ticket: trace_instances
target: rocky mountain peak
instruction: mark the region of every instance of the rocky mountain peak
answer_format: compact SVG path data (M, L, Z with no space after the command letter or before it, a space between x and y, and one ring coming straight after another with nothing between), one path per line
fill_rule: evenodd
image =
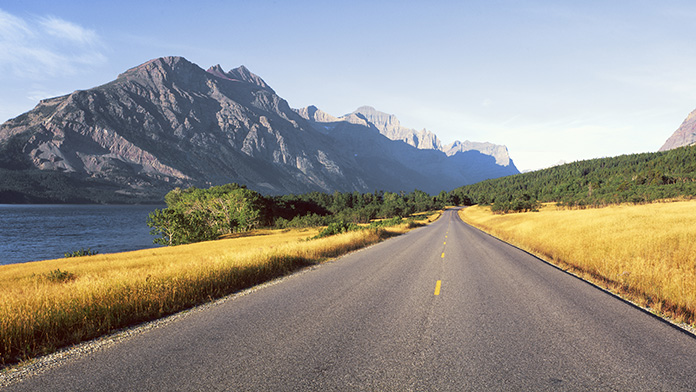
M686 118L679 127L664 144L658 151L665 151L685 146L696 144L696 110L693 110Z
M343 117L348 119L352 116L357 116L374 125L382 134L390 139L403 141L419 149L428 149L441 150L442 146L440 141L435 134L424 129L420 131L404 127L400 123L396 116L379 111L370 106L362 106L350 114Z
M308 120L319 123L326 123L339 121L337 118L321 110L313 105L304 108L296 109L295 108L295 112L305 119Z
M251 72L243 65L242 65L237 68L230 70L227 74L230 78L235 79L256 85L271 92L276 93L262 78L255 74Z
M175 74L189 74L192 72L196 73L203 70L195 64L180 56L169 56L167 57L161 57L146 62L138 66L134 67L119 75L119 78L128 77L149 76L157 74L166 75L174 73Z
M223 69L220 64L216 64L218 65L212 66L206 71L209 73L220 78L231 80L231 79L226 73Z
M503 145L498 145L487 142L472 142L465 140L464 142L456 141L449 145L444 147L443 150L449 157L461 152L476 151L494 157L497 165L504 166L510 166L511 161L507 147Z
M376 126L384 136L391 137L390 135L398 134L402 127L396 116L379 111L370 106L361 106L352 113L357 114L364 118L369 122Z
M251 72L243 65L225 72L221 66L219 64L209 67L207 72L219 78L239 82L245 82L260 87L273 93L275 92L264 80L257 75Z

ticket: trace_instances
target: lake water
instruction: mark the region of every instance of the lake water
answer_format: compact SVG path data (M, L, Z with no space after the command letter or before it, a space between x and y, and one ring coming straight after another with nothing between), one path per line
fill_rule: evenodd
M102 254L156 247L152 242L155 237L149 234L146 219L149 213L157 208L162 208L166 206L112 205L0 205L0 264L8 264L65 257L64 253L90 248Z

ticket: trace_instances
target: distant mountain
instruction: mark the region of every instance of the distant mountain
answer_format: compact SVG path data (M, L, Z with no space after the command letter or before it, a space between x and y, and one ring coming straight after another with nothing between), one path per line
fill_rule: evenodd
M489 143L455 142L443 148L440 141L434 133L424 130L419 132L402 126L396 117L367 106L360 107L356 111L337 118L320 110L314 106L295 110L306 119L312 122L315 129L340 141L339 145L353 153L357 157L362 157L361 162L366 163L365 170L369 172L375 169L368 163L375 159L384 159L387 155L415 173L410 175L412 179L420 178L418 182L423 190L433 189L431 193L451 189L450 184L470 184L487 179L520 173L509 156L506 147ZM355 139L355 135L361 135L359 139Z
M353 112L337 118L322 111L314 106L295 110L305 118L318 124L314 127L321 131L326 131L335 128L336 123L345 122L355 125L376 128L380 134L391 140L403 142L420 150L433 150L446 154L448 165L454 164L454 171L459 171L460 175L458 180L467 183L477 182L489 178L493 178L520 173L514 165L505 146L492 144L466 141L462 142L456 141L449 145L443 147L441 142L435 134L426 130L417 131L402 126L396 116L385 113L368 106L361 107ZM450 170L446 168L435 169L429 166L427 170ZM409 159L405 158L403 163L408 165ZM427 175L433 172L423 173Z
M365 119L368 123L372 123L382 134L392 140L400 140L419 149L429 149L442 150L442 146L440 141L435 134L426 130L418 131L401 126L399 120L393 115L381 112L369 106L362 106L352 113L343 117L349 117L352 115Z
M696 110L694 110L686 118L681 125L659 150L660 151L665 151L684 146L692 145L696 144Z
M226 72L218 65L204 70L180 56L155 59L126 71L114 81L91 89L41 101L34 109L0 125L0 202L144 202L160 200L165 193L175 187L195 186L202 187L232 182L240 183L266 194L345 191L404 190L419 189L433 193L493 177L518 173L504 146L464 142L442 149L436 135L425 131L411 135L394 117L362 108L352 114L337 118L312 107L294 110L262 79L243 66Z
M484 142L456 141L449 145L443 147L442 143L435 134L425 129L419 131L401 126L396 116L381 112L369 106L362 106L352 113L341 118L349 121L354 117L362 118L368 123L372 124L385 136L392 140L402 141L419 149L430 149L444 152L447 156L451 156L469 151L475 151L495 158L496 165L501 167L493 168L495 173L488 178L518 173L505 146Z

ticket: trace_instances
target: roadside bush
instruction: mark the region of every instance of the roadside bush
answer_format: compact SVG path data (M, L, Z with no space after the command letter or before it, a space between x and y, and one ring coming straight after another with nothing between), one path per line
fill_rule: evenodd
M314 213L309 214L300 216L297 216L290 220L280 217L276 219L274 224L275 228L281 229L290 228L301 228L322 226L327 224L326 222L328 218Z
M340 219L339 221L331 223L316 236L314 238L316 239L338 234L361 229L361 227L353 223L348 223Z
M394 218L379 220L381 221L372 222L369 227L372 228L377 228L393 226L397 225L402 223L403 219L400 217L392 217Z

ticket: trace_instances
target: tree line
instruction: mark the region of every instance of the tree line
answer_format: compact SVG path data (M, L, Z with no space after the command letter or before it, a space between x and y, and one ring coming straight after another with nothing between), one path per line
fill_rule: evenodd
M572 207L598 206L628 202L645 203L661 199L696 196L696 146L689 146L663 152L635 154L581 161L532 172L494 179L460 187L449 193L469 203L491 205L492 209L499 212L535 210L541 202L554 202L560 205Z
M185 189L176 188L165 195L166 208L153 211L148 217L147 222L152 234L156 236L155 243L166 245L176 245L215 239L223 235L247 231L261 227L283 228L324 226L345 227L349 224L367 223L374 219L405 217L415 213L439 209L448 204L458 204L457 196L442 192L435 197L419 190L408 193L402 192L347 193L335 192L331 194L316 192L298 195L264 196L239 184L229 184L203 189L193 187Z

